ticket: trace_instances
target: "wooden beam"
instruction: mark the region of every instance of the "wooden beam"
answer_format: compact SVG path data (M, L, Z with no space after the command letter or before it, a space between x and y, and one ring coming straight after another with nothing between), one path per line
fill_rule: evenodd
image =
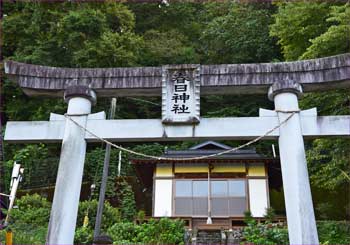
M289 62L271 63L249 64L230 64L208 65L200 65L200 73L201 95L216 94L266 94L269 86L275 82L282 82L291 79L303 85L305 91L318 91L350 87L350 53L335 56L317 59ZM62 96L64 90L70 85L74 84L91 86L100 97L125 96L161 96L162 67L104 68L64 68L43 66L21 63L13 61L5 61L5 73L11 77L18 83L25 93L31 96L37 96L41 95L53 97ZM190 65L183 64L175 66L185 68Z

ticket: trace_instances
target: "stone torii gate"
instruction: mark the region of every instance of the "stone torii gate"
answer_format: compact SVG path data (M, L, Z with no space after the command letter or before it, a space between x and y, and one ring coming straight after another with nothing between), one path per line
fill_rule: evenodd
M318 244L318 239L306 162L303 138L325 137L329 136L350 137L350 116L317 116L316 108L299 112L298 99L303 92L318 91L350 87L350 53L336 56L319 59L284 63L209 65L183 65L156 67L79 69L48 67L20 63L12 61L5 62L5 72L16 81L28 96L46 96L55 97L63 95L68 104L67 119L63 115L51 114L49 121L27 122L7 122L5 137L6 142L22 143L45 142L62 142L62 148L47 239L47 244L72 244L73 242L85 156L86 144L99 140L76 124L81 125L94 134L112 142L149 141L173 141L211 139L216 140L248 140L263 135L288 117L292 117L277 130L268 135L267 139L278 139L279 144L290 244ZM275 111L260 109L259 117L207 118L199 118L199 92L204 95L213 94L255 94L268 93L269 98L275 102ZM123 96L159 96L163 93L163 119L106 120L104 112L91 114L91 107L96 101L96 97ZM169 101L166 97L169 91L167 83L174 80L173 74L180 72L186 75L181 82L193 87L190 94L196 96L189 106L191 113L188 118L167 118L169 110Z

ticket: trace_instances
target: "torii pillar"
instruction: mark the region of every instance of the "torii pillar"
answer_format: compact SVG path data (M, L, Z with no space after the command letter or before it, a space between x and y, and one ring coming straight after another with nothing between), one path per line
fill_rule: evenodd
M84 165L86 150L85 131L79 127L70 120L66 118L64 133L57 177L47 236L46 244L73 244L80 196ZM96 101L96 96L93 90L86 86L72 86L65 89L64 98L68 105L67 115L81 125L86 126L88 116L91 111L91 107Z
M299 110L298 99L302 94L302 88L300 84L290 80L279 83L275 83L270 87L268 95L270 99L274 101L277 114L280 122L284 120L294 112L296 113L284 124L280 126L278 139L284 192L289 238L290 244L319 244L312 199L306 160L300 115Z

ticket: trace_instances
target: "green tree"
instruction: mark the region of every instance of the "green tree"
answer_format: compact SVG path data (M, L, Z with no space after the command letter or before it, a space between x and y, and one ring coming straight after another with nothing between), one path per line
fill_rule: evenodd
M201 16L205 11L205 5L203 4L187 2L172 2L168 5L165 5L156 3L136 4L128 4L128 7L135 13L136 19L136 25L135 29L138 34L142 34L150 30L156 30L163 33L170 30L174 30L181 33L192 41L196 41L200 34L202 25L201 20Z
M126 180L122 179L119 180L117 189L119 202L120 207L121 215L123 219L129 221L133 221L136 215L136 205L134 193L131 186Z
M188 40L184 34L174 29L167 31L163 32L156 30L150 30L144 33L143 38L144 36L145 44L144 51L142 57L142 63L144 64L156 66L167 64L194 63L198 63L198 57L193 47L187 44Z
M281 47L285 60L296 60L300 58L311 44L311 39L316 38L327 30L328 24L326 21L330 11L330 3L313 1L312 2L294 1L296 2L280 3L278 5L278 11L274 16L275 22L271 25L270 32L271 35L278 38L278 43Z
M206 50L205 63L249 63L266 62L274 60L278 55L278 49L274 42L274 39L269 36L269 24L271 24L273 20L271 16L273 9L268 5L267 5L232 3L227 14L214 18L203 31L201 38L202 44Z
M323 33L315 38L310 40L311 44L307 49L305 53L301 57L302 59L306 58L310 58L328 56L334 55L346 52L350 52L350 4L349 3L339 6L332 6L330 11L329 18L326 19L326 23L330 25L328 29Z
M6 55L18 61L36 64L42 64L56 66L81 67L92 66L99 66L103 67L110 66L122 66L135 65L141 43L141 39L133 31L135 23L134 16L125 6L121 4L108 2L99 5L89 4L73 4L69 3L59 4L38 4L29 3L19 12L8 15L4 20L3 26L5 43L4 46ZM105 57L112 57L109 61ZM8 44L7 40L14 41ZM16 39L12 39L15 35Z

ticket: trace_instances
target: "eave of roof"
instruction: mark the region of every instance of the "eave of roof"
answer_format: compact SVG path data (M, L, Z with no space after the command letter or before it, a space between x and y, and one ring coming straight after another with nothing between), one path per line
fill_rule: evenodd
M279 161L279 158L258 157L260 158L257 158L236 159L209 158L205 159L187 160L178 160L180 159L166 160L146 159L130 159L131 163L136 165L141 164L156 164L160 163L165 164L179 163L192 164L211 163L215 164L216 163L257 163L261 162L268 163L274 161Z

